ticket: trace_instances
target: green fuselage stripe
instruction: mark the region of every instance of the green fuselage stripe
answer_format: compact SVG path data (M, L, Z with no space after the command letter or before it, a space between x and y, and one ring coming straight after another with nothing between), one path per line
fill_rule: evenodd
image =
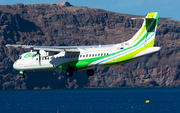
M155 20L150 20L152 19L146 20L146 25L145 25L146 27L142 30L141 34L142 36L143 32L147 32L146 33L134 46L129 47L117 52L110 54L107 56L92 58L80 60L72 61L64 63L59 65L58 68L63 69L67 69L69 65L70 66L75 70L79 70L82 69L87 68L88 65L98 60L105 58L111 57L116 54L118 54L131 49L132 48L139 45L143 40L148 37L151 32L154 32L152 31L156 29L155 28L158 22L158 18L159 14L157 14L157 16ZM116 58L117 62L117 63L132 59L133 57L142 51L148 48L153 46L154 40L152 40L149 45L151 46L147 47L144 47L140 48L137 50L133 52L118 58ZM112 60L104 64L104 65L108 65L115 64L112 58ZM148 31L146 31L148 27L151 23L153 21L154 21ZM153 15L150 15L150 17L153 17ZM141 36L139 35L137 39L136 40Z

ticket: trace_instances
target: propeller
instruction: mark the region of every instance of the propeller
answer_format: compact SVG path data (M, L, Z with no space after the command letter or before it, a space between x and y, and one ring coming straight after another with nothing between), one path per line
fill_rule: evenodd
M41 65L41 55L39 51L39 49L36 54L33 55L34 58L35 56L39 55L39 65Z

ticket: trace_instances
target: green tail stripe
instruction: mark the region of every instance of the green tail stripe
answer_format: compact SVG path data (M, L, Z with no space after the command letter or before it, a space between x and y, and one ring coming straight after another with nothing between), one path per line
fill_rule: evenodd
M152 21L153 20L146 20L146 22L141 32L137 38L132 42L135 42L138 38L139 40L139 38L145 31L149 26Z

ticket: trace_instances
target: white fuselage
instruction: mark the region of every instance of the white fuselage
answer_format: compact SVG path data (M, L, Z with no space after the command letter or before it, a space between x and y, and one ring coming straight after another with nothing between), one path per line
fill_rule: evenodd
M21 55L21 59L19 59L13 64L14 69L18 70L31 71L49 70L56 70L58 65L67 62L74 61L83 60L91 58L93 58L101 56L105 56L110 54L116 51L121 51L119 50L121 49L117 50L117 47L122 48L126 48L123 46L119 45L115 44L117 45L112 45L111 47L105 46L100 46L102 45L92 47L90 48L85 48L86 50L86 52L74 53L60 52L57 54L49 56L43 56L42 55L41 60L39 63L39 58L38 56L34 57L31 56L34 54L36 54L36 52L31 52L25 53ZM95 67L95 65L91 65L90 68ZM29 55L31 57L28 57L28 53ZM26 59L25 57L26 55Z

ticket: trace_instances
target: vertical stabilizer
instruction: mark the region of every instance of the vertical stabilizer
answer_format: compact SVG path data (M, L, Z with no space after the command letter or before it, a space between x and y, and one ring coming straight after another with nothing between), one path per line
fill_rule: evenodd
M126 42L130 43L130 45L138 46L136 45L144 46L153 47L154 45L155 36L158 22L159 14L158 12L151 12L150 14L149 12L145 18L131 18L134 19L144 19L144 21L141 27L137 33L129 40Z

